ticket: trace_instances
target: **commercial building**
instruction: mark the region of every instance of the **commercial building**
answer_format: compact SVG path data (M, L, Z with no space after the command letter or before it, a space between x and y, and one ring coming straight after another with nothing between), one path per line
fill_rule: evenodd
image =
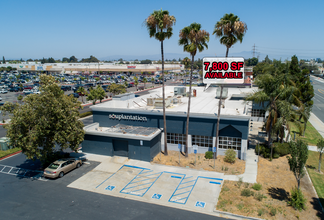
M41 72L45 71L49 73L63 73L70 74L85 73L116 72L122 72L143 73L141 72L147 73L158 72L162 70L162 64L128 64L130 65L123 64L105 63L101 62L95 63L48 63L42 64L39 62L25 62L20 64L0 64L0 67L5 67L10 66L17 69L17 71L22 72L22 71L27 72ZM182 64L165 64L164 69L166 71L178 72L185 69Z
M198 153L203 153L210 150L215 147L218 104L219 99L215 96L219 87L209 87L205 92L203 87L193 87L193 96L191 100L189 131L189 140L186 144L186 122L188 97L186 97L189 87L176 87L168 86L166 89L166 115L167 133L163 131L162 89L161 88L143 92L139 95L133 94L125 94L114 97L112 101L95 105L91 107L93 112L93 119L94 123L85 128L85 139L82 145L83 152L108 155L120 155L127 156L132 159L138 159L148 161L152 160L154 156L164 148L164 135L167 135L168 150L178 150L179 143L181 146L181 150L184 151L184 146L188 145L189 153L193 152L193 145L198 145ZM239 159L245 159L248 143L249 130L251 119L251 114L259 107L249 102L244 102L244 97L253 90L249 88L224 88L219 130L219 142L217 151L218 155L224 155L227 149L234 149ZM264 115L260 117L255 114L252 120L263 120Z

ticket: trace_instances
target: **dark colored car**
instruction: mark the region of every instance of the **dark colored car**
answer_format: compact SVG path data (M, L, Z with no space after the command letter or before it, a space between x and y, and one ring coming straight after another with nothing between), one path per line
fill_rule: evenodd
M8 90L11 92L18 92L19 90L19 88L15 87L11 88Z
M205 86L207 84L202 83L198 83L197 86Z
M72 93L68 95L70 96L74 96L75 98L79 98L79 94L77 93Z
M66 91L68 91L68 88L65 86L61 86L61 90Z

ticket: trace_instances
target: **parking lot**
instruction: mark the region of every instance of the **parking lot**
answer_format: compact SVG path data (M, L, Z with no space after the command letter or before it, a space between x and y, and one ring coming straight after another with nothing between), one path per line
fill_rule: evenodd
M89 163L85 164L69 173L62 178L56 179L47 179L47 181L39 181L32 178L15 175L9 175L4 173L0 173L0 193L1 197L0 204L1 219L8 219L12 220L19 219L66 219L70 220L89 219L139 219L143 220L156 219L160 220L169 219L181 219L192 220L199 219L203 220L216 219L222 219L211 215L207 215L195 212L172 208L124 198L102 193L100 191L108 192L110 190L98 189L98 192L90 192L90 190L82 190L66 186L68 186L78 181L87 175L100 172L101 166L99 162L90 160ZM0 165L6 165L18 168L34 170L39 170L39 162L35 161L27 160L23 154L19 154L10 158L0 161ZM133 168L127 171L125 166L120 174L130 171L141 170L143 169ZM108 180L100 186L105 186L113 183ZM164 193L160 199L167 197ZM108 178L106 176L101 182ZM172 179L179 181L176 177ZM94 185L97 187L100 183ZM151 188L155 187L155 183ZM94 178L93 181L98 181Z
M223 174L219 173L204 171L199 171L182 168L178 168L153 164L146 162L139 161L113 157L108 157L100 165L90 172L69 185L67 187L75 188L92 192L140 201L187 210L194 210L199 212L212 214L218 199L219 194L223 183Z

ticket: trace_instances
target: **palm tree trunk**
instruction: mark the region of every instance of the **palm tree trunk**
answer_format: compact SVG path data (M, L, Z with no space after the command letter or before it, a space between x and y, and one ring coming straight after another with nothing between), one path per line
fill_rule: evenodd
M229 47L227 47L226 53L226 57L228 57L229 49Z
M322 158L321 160L322 154L323 153L320 153L319 158L319 164L318 168L319 174L321 171L321 162Z
M217 118L218 118L217 121L216 136L215 144L216 150L216 152L214 154L214 159L217 159L218 142L219 136L219 131L220 115L221 105L222 101L223 85L221 85L220 97L218 98L220 98L219 101L218 111Z
M272 134L271 136L272 128L272 120L270 123L269 135L268 140L269 147L271 148L270 156L270 160L272 160L272 149L273 151L272 142Z
M165 93L164 76L164 62L163 45L163 41L161 41L161 46L162 62L162 80L163 84L162 89L163 95L162 93L163 101L163 115L164 131L163 129L164 135L164 154L167 155L168 155L167 146L167 134L166 121L165 104Z
M189 94L188 106L187 115L186 134L186 142L185 157L188 157L188 145L189 141L188 139L189 123L190 111L191 97L192 81L193 66L194 60L194 55L192 55L191 69L190 76Z

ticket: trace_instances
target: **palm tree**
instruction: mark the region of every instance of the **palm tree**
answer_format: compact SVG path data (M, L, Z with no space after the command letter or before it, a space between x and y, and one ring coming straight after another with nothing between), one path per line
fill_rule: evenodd
M151 81L153 88L154 86L154 78L152 76Z
M145 90L145 86L147 82L147 79L146 78L142 78L144 79L142 80L144 84L144 88Z
M196 55L197 51L202 52L205 48L209 49L208 48L207 42L209 42L209 33L204 30L201 30L201 24L197 23L192 23L191 25L184 28L180 31L179 37L180 37L179 41L179 45L183 45L183 49L185 52L189 52L192 58L191 63L190 81L189 90L189 94L188 107L187 114L186 135L186 149L185 156L188 157L188 145L189 141L188 140L189 120L190 108L191 98L192 78L193 70L194 56ZM186 62L189 60L186 56L185 61Z
M225 45L227 49L226 52L226 57L228 57L229 48L231 48L237 41L241 41L239 42L242 43L244 35L247 30L247 26L244 22L240 21L239 17L231 13L229 14L225 14L215 25L213 34L217 35L216 36L216 37L220 37L220 43Z
M136 92L137 91L137 87L139 83L138 80L138 78L136 77L134 77L134 84L136 88Z
M161 42L162 67L162 78L164 79L164 61L163 42L165 39L169 39L172 35L172 26L175 24L176 20L174 16L169 15L169 12L165 10L164 12L162 9L158 11L154 11L145 21L145 25L147 28L149 32L150 37L153 37ZM165 93L164 80L163 81L162 91L163 93L163 114L164 128L163 133L164 131L164 144L165 150L164 154L168 156L167 145L167 133L166 124L165 103Z
M77 93L80 93L81 95L82 103L85 103L83 101L83 97L86 93L85 89L83 88L85 87L79 87L77 91Z
M292 80L290 79L291 75L280 71L274 74L265 73L260 75L256 77L255 82L258 86L260 90L257 91L251 94L246 97L246 101L253 101L259 104L265 105L266 109L269 113L269 114L265 123L266 130L268 134L268 146L271 150L270 156L272 160L272 135L276 132L278 132L282 141L284 133L285 126L290 133L290 128L289 123L295 123L298 127L300 123L297 119L297 111L292 107L294 106L302 108L303 106L299 99L299 90L295 86Z

